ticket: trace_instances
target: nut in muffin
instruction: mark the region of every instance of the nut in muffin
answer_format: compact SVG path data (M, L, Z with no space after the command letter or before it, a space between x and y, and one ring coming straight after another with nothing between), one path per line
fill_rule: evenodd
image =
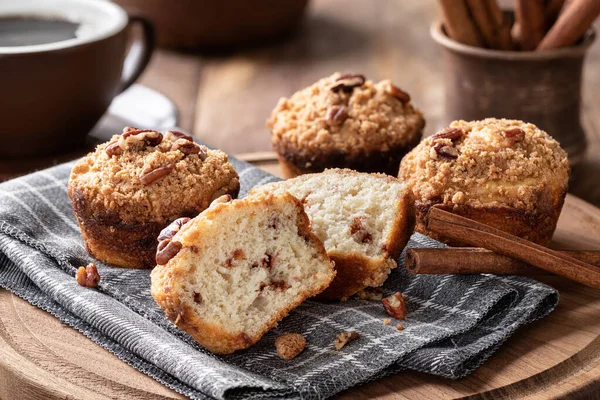
M451 244L458 245L426 229L425 220L430 207L436 205L444 209L540 244L547 245L551 241L567 190L569 177L569 165L566 153L552 137L532 124L516 120L490 118L479 121L455 121L447 128L424 140L402 160L399 176L411 187L415 196L417 220L416 231Z
M129 268L153 268L159 231L172 221L183 216L193 217L208 207L212 200L224 194L237 196L239 189L239 179L225 153L196 144L190 136L176 131L169 131L164 134L151 130L125 128L121 135L116 135L107 143L99 145L94 152L81 159L74 167L69 180L68 191L87 249L98 260L117 266Z

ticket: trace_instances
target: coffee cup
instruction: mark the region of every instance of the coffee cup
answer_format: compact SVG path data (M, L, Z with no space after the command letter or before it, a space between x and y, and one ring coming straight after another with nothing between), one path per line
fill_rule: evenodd
M148 63L154 46L154 33L151 23L139 16L130 16L118 5L102 0L1 0L0 8L0 158L21 158L54 154L71 150L83 144L87 134L104 113L115 96L131 85L141 74ZM142 33L133 48L142 50L127 54L130 26L139 23ZM129 68L124 71L126 57Z

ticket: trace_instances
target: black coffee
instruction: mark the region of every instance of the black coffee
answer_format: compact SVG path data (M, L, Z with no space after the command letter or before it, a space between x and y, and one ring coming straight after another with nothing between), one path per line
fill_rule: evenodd
M35 17L0 17L0 47L7 46L23 46L53 43L75 38L75 33L80 24L57 19L46 19Z

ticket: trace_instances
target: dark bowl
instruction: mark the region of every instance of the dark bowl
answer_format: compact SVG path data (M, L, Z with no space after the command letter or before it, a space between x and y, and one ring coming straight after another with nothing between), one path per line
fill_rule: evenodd
M298 25L304 15L308 0L217 0L114 0L131 12L141 13L152 21L156 29L158 44L163 47L178 48L205 48L210 49L246 46L274 39L291 31Z

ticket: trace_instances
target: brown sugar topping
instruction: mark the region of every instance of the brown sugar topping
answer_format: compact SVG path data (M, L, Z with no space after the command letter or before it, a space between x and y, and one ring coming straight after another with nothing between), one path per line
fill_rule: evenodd
M300 157L309 158L306 154L323 153L329 154L334 153L349 157L374 151L386 151L404 146L419 139L425 124L422 113L412 105L408 95L404 96L397 91L390 92L391 81L382 81L378 83L368 80L363 81L355 76L343 78L342 74L337 73L320 80L314 84L293 94L290 98L281 98L266 125L272 130L272 139L274 147L281 153L287 150L297 152ZM340 90L347 87L352 90Z
M498 119L492 118L480 121L455 121L441 133L425 139L403 159L399 177L405 180L413 190L417 203L440 202L446 204L466 204L477 207L483 204L500 204L534 211L539 192L549 187L565 188L568 182L569 166L566 153L552 137L532 124L516 120ZM454 133L459 131L463 133L459 135Z
M155 222L163 225L179 217L186 215L192 216L207 208L213 195L217 192L237 194L239 187L238 177L226 154L218 150L210 150L205 147L188 141L184 134L169 131L164 134L149 130L137 130L128 127L123 135L114 135L110 142L98 146L95 152L80 160L73 169L71 176L72 184L88 202L91 214L117 217L125 223L142 223ZM191 148L184 143L192 143Z

